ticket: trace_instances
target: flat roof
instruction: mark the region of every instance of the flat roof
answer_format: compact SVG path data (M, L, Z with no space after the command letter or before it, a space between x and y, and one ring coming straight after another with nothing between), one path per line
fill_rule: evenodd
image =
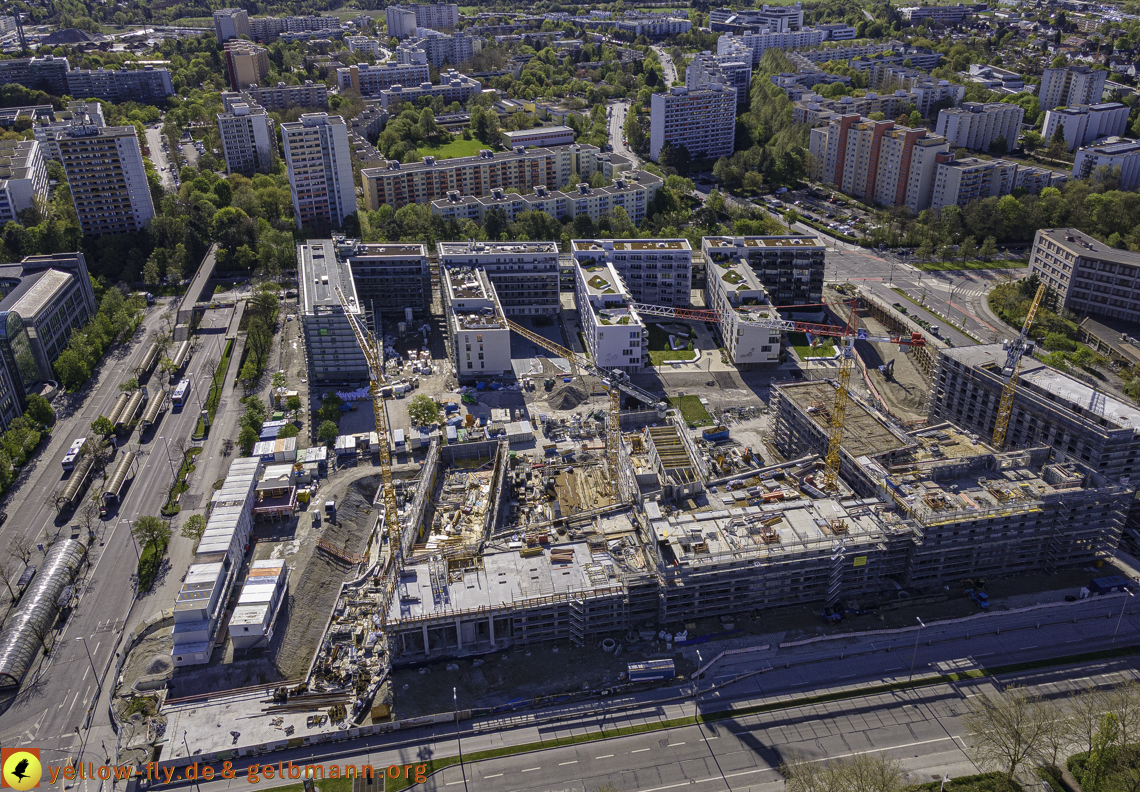
M1114 248L1074 228L1056 228L1039 230L1040 235L1051 242L1081 257L1140 267L1140 253Z
M914 442L896 433L885 423L866 409L863 404L849 395L846 407L842 447L851 456L875 456L914 446ZM826 435L830 424L830 415L836 394L836 384L829 380L782 384L773 387L818 425Z
M703 247L744 247L748 248L767 247L775 248L792 247L817 247L821 249L826 248L818 237L807 235L782 235L778 236L725 236L703 237Z
M437 242L437 248L439 256L482 255L493 255L498 256L516 254L558 254L557 242L550 242Z
M610 249L617 251L685 250L692 251L688 239L674 239L577 239L571 240L571 248L573 252L581 251L598 252Z
M421 244L379 243L360 243L351 255L352 258L366 257L407 257L412 256L427 257L427 249L425 245Z
M539 127L523 130L503 131L502 134L509 139L531 135L540 134L558 134L563 135L568 133L573 135L573 129L567 126L552 126L548 127Z
M298 279L303 300L303 313L312 314L317 307L340 307L340 301L335 290L336 285L341 288L352 312L359 313L361 309L348 263L338 260L333 239L323 240L311 240L307 243L298 245Z
M624 283L612 264L592 264L588 265L576 264L577 268L582 271L582 280L585 284L587 292L590 296L620 298L628 298L628 294Z

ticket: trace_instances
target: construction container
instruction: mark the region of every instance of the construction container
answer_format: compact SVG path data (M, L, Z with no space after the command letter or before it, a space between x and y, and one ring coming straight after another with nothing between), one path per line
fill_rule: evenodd
M725 426L720 426L706 427L702 432L703 439L714 442L729 439L729 429Z
M658 681L672 679L675 675L674 663L672 659L658 659L631 663L627 664L628 682Z

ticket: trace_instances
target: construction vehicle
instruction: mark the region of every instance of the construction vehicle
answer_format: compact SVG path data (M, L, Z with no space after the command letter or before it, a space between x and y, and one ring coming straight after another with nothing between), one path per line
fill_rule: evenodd
M1007 357L1002 372L1004 383L996 418L992 441L993 447L1000 452L1004 447L1021 365L1023 356L1032 349L1032 345L1028 340L1028 335L1047 287L1042 283L1038 288L1027 315L1018 339L1006 345Z
M966 594L983 610L988 610L990 606L988 595L984 592L973 589L967 589Z
M386 625L388 609L404 560L404 550L401 540L397 498L393 481L390 445L390 435L384 401L381 391L384 381L384 369L383 348L367 331L351 308L341 288L337 285L335 290L343 311L368 365L370 378L370 393L372 399L382 482L381 487L385 512L384 519L387 528L390 559L390 570L384 582L384 598L381 613L382 622Z

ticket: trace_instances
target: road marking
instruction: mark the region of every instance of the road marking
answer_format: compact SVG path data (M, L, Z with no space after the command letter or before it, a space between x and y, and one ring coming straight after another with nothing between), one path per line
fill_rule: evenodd
M642 748L644 749L639 749L633 750L630 752L631 754L636 753L645 752L651 750L650 748Z
M446 783L445 786L457 785L458 784L465 783L463 779L460 780Z
M524 773L529 772L536 771L541 769L541 767L534 767L532 768L524 769L520 772Z
M578 763L578 760L574 760L570 761L564 762L559 763L559 766L562 766L574 764Z
M484 780L488 779L500 777L504 774L502 773L498 774L484 776Z
M667 747L674 747L681 746L686 744L686 742L680 742L676 743L668 744Z
M594 759L598 760L606 758L611 758L615 755L611 754L609 755L598 756Z
M714 736L710 737L705 737L706 741L712 740L719 739L719 736Z

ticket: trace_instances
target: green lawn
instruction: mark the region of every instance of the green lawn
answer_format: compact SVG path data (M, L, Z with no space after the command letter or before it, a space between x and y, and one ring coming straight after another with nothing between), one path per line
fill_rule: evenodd
M930 262L915 263L915 266L921 270L926 271L982 270L999 269L1026 268L1028 264L1028 259L1015 259L1013 260L998 260L986 261L974 260L970 261Z
M827 357L835 354L835 349L834 345L830 339L823 339L818 347L812 347L809 342L805 333L793 332L787 334L789 344L791 344L802 361L815 357Z
M692 341L690 341L689 349L681 350L673 350L669 344L669 333L662 329L656 324L647 325L648 334L649 354L651 364L657 366L667 361L689 361L695 359L697 355L692 349Z
M176 20L169 24L175 26L204 27L213 27L213 17L183 17Z
M691 426L713 425L712 417L697 396L689 395L680 397L669 397L668 401L674 407L680 409L682 418Z
M476 139L465 140L461 137L458 137L450 143L442 146L418 148L418 156L434 156L438 159L446 159L476 155L482 149L488 148L486 144Z

